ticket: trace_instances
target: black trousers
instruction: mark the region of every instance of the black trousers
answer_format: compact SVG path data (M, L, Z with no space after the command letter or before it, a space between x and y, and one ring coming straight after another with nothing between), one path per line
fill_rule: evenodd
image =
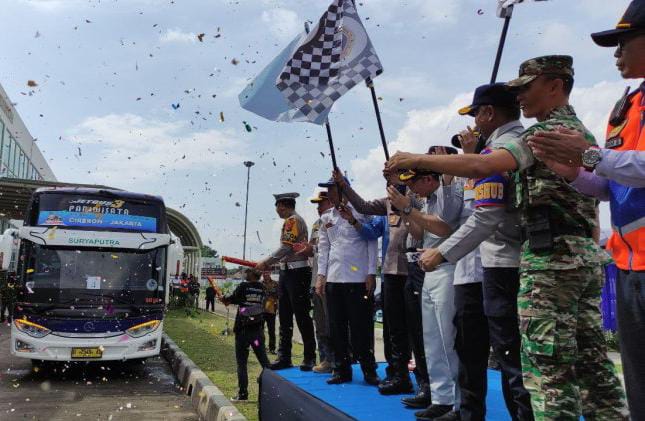
M460 416L462 421L485 421L486 409L487 377L487 369L490 345L487 319L484 313L482 283L471 283L473 284L454 285L455 293L454 297L456 312L454 321L457 328L455 346L459 359L459 385L461 396Z
M523 384L520 354L521 339L519 329L517 302L517 297L519 289L519 272L517 268L483 268L484 281L483 285L484 311L488 320L490 343L496 358L500 365L502 377L502 388L506 406L513 420L534 420L529 394Z
M279 277L279 314L280 328L279 361L291 361L293 326L293 319L294 315L303 340L305 360L315 361L316 345L313 324L310 314L311 304L309 292L311 279L311 268L306 267L295 269L281 270Z
M383 312L387 322L387 338L384 334L384 341L389 342L390 350L390 355L388 363L400 377L408 374L408 363L410 359L410 348L406 318L405 286L407 278L406 276L392 275L385 274L382 288L383 294Z
M240 395L248 395L248 377L247 366L250 346L252 348L258 360L262 367L268 367L270 363L267 357L264 342L264 336L261 323L255 326L250 326L238 329L235 333L235 351L237 367L238 383L239 391Z
M367 291L364 283L339 283L327 282L326 287L327 305L331 340L334 359L333 367L335 372L345 376L352 377L351 361L348 351L349 346L348 337L350 337L352 353L359 362L364 373L376 370L376 364L374 354L370 347L370 325L374 322L366 316L371 313L370 299L366 299Z
M271 351L275 350L276 344L276 336L275 329L276 313L263 313L263 317L267 327L269 340L268 349Z
M421 307L421 292L423 285L425 274L416 263L408 263L408 274L404 289L405 309L408 339L415 358L416 368L414 373L418 384L429 384L429 379L425 355L423 335Z
M616 288L617 300L617 317L621 357L630 414L633 421L645 421L645 361L642 354L645 349L645 271L627 271L619 270Z
M214 307L215 299L214 297L210 298L211 297L206 297L206 311L208 311L210 306L210 311L214 311Z

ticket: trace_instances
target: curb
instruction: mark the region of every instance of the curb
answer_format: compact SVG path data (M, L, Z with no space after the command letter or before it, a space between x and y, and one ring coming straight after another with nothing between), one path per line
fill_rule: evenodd
M248 421L239 411L212 382L208 377L177 345L177 344L164 333L162 339L161 350L161 354L168 362L172 368L173 372L185 393L191 397L192 404L194 408L199 416L200 420L211 421Z

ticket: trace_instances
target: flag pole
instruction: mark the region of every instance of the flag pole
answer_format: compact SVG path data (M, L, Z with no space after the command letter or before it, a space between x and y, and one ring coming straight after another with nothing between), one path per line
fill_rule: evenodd
M496 82L498 72L500 65L504 47L510 23L512 16L513 9L513 5L506 7L507 8L502 7L500 11L499 10L500 16L504 18L504 22L496 55L492 73L491 78L491 84Z
M328 141L330 149L330 153L332 160L333 168L334 170L338 170L334 147L333 143L333 139L330 125L328 117L325 122L325 126L327 134Z
M375 92L374 83L371 78L368 77L366 80L366 86L370 89L374 108L376 116L382 144L386 160L387 161L390 159L382 121L379 107L378 103L378 99Z

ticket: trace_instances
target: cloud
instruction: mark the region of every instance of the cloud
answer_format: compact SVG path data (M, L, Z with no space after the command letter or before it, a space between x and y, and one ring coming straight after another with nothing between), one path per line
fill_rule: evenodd
M274 37L281 41L288 40L304 30L303 21L299 18L297 13L291 10L282 8L268 10L263 12L261 16L262 21L268 26L269 30Z
M433 108L412 110L407 115L407 120L399 131L395 140L388 145L390 152L393 153L398 150L420 153L425 152L430 145L448 145L452 136L468 124L472 124L472 119L461 117L455 111L472 100L472 93L463 93L454 97L449 104ZM592 86L575 88L572 93L571 102L575 108L578 115L587 127L596 137L599 144L604 145L604 136L607 117L614 103L622 94L627 83L623 81L602 81ZM352 160L350 166L351 170L350 175L357 190L366 198L384 197L384 184L381 174L383 166L383 153L381 148L373 148L368 152L366 157ZM603 208L602 226L607 226L607 209ZM531 122L525 122L526 127Z
M183 32L178 28L173 29L167 29L165 33L160 36L160 41L164 43L196 43L196 34L192 32Z
M415 20L419 20L423 23L450 24L456 23L464 0L409 0L405 2L393 2L390 0L372 0L365 3L364 13L359 7L359 12L362 16L369 17L382 24L385 23L406 21L410 23L410 16L414 16Z
M134 114L111 114L103 116L90 117L69 131L67 137L80 145L81 150L88 146L82 160L100 165L91 170L89 177L96 181L108 179L111 184L124 185L130 184L132 179L143 180L157 180L175 170L190 170L196 168L209 172L236 165L244 159L243 152L246 146L230 132L215 130L191 131L189 122L168 122L145 118Z

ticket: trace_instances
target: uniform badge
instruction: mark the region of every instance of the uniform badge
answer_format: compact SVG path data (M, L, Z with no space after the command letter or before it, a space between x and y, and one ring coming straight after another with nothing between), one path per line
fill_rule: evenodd
M389 226L394 227L398 227L400 224L401 220L401 216L396 214L390 214L388 219L389 223Z
M623 145L623 140L620 135L623 130L626 126L628 122L628 119L625 119L621 124L615 127L609 132L605 146L605 147L610 149L619 147Z

